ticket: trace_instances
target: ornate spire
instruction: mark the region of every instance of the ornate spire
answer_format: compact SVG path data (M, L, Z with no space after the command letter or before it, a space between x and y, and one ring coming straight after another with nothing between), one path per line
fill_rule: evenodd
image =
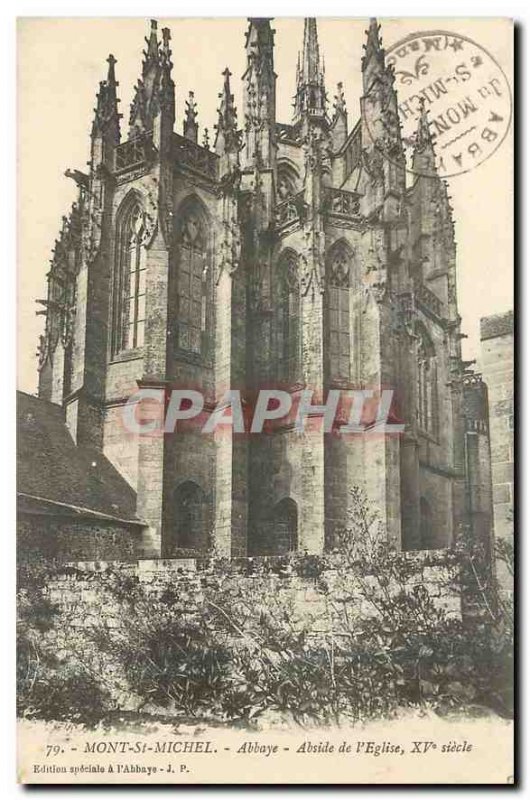
M304 22L304 35L302 65L302 76L305 83L312 84L318 84L320 77L320 60L316 18L306 18Z
M205 128L203 133L202 146L204 148L208 150L210 149L209 132L208 128Z
M109 54L107 61L108 65L107 82L110 91L116 96L116 87L120 84L116 81L115 72L115 65L117 62L113 54Z
M248 18L249 26L245 35L246 38L245 45L247 53L247 70L251 61L259 63L263 71L263 67L273 70L274 32L270 25L271 18Z
M163 40L161 45L158 40L156 20L151 20L150 36L145 38L147 49L143 51L142 76L138 81L131 106L130 121L130 134L134 135L140 132L152 130L154 120L157 116L161 108L167 108L174 112L174 85L171 75L172 66L170 44L170 31L166 27L162 31Z
M194 91L189 91L188 98L185 102L185 117L183 123L183 133L186 138L195 143L198 141L198 124L196 120L198 115L197 106L194 97Z
M304 24L304 32L303 51L298 63L297 76L297 90L295 100L295 124L304 118L318 121L326 120L326 96L324 82L324 70L320 60L316 18L306 18Z
M436 171L436 160L433 142L429 126L428 112L425 107L425 99L421 96L419 106L419 112L418 125L414 142L412 170L420 174L428 174L433 175Z
M119 142L120 133L119 130L119 120L121 116L118 112L118 107L117 88L119 84L116 80L115 71L116 60L111 53L107 60L108 66L107 79L100 82L99 91L97 95L97 102L92 130L92 136L108 133L114 138L116 143Z
M345 97L342 82L337 82L337 93L334 98L335 99L334 108L334 116L342 115L346 115L347 113Z
M370 19L368 32L366 30L367 38L367 42L364 47L365 51L364 59L367 63L373 56L379 60L382 61L384 57L384 51L382 47L382 41L379 33L380 31L380 26L378 23L375 17Z
M243 109L245 138L243 159L246 167L259 165L270 169L275 159L275 149L274 145L276 114L276 75L274 71L274 31L271 27L269 18L249 18L249 26L245 35L245 44L247 59L247 67L242 77L243 85Z
M237 112L234 103L234 98L230 88L230 79L231 73L227 66L223 72L224 79L223 90L219 95L221 102L218 111L218 122L216 126L216 137L214 146L217 153L235 153L239 151L239 134L237 128Z
M143 50L142 76L137 83L133 100L131 105L130 122L130 134L134 135L140 132L151 129L154 115L157 110L153 101L158 91L160 80L160 70L159 45L157 33L157 20L151 20L150 35L144 38L148 49Z
M382 41L379 33L380 27L376 18L371 18L368 30L366 31L367 37L367 41L363 48L365 52L362 61L363 83L363 88L366 93L371 86L376 77L380 77L386 72L385 61L385 52L382 46Z
M428 146L432 146L432 141L429 126L428 114L425 108L425 98L420 96L419 107L419 111L418 126L415 139L415 149L417 152L421 152Z
M373 183L381 186L387 198L381 212L387 220L399 216L405 189L406 161L403 147L393 67L386 65L385 53L379 31L380 27L375 18L370 20L362 63L363 94L361 101L363 139L362 158L363 168ZM374 193L372 199L375 206L367 213L375 213L377 207Z
M162 34L163 40L159 55L160 77L160 105L164 108L170 108L174 115L175 95L175 86L172 77L172 72L173 64L171 59L172 53L170 48L171 34L169 28L162 28Z
M144 57L142 74L145 78L150 69L158 67L159 47L157 32L157 21L152 19L150 22L150 34L148 38L146 36L145 41L147 45L147 50L143 52Z
M161 50L162 54L167 62L170 62L171 57L172 53L171 48L170 50L171 33L169 28L166 27L162 29L162 46ZM171 68L173 65L171 62L169 65Z
M335 96L334 112L330 130L334 149L337 150L343 145L347 138L348 130L348 118L343 87L343 82L337 83L337 93Z

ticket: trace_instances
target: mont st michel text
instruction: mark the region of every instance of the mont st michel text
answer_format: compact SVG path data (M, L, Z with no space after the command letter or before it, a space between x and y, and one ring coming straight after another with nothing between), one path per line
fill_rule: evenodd
M211 740L183 740L155 741L151 743L144 741L110 740L103 740L92 742L85 741L84 754L140 754L150 752L156 754L212 754L218 751Z

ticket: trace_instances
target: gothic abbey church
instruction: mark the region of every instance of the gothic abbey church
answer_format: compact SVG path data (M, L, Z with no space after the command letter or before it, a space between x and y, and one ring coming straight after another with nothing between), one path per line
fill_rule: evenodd
M456 253L452 213L445 183L437 176L427 108L420 107L411 168L406 167L393 71L386 63L377 21L370 22L361 65L363 93L356 121L351 125L340 83L332 106L328 99L315 19L305 19L292 120L277 121L273 30L270 19L251 18L245 36L246 68L242 78L243 107L236 111L228 68L223 72L215 138L200 134L195 96L190 92L185 103L171 60L170 31L152 22L126 129L119 113L114 56L108 56L108 77L100 83L90 139L89 171L68 170L80 191L55 244L44 305L46 325L39 352L39 398L22 397L22 418L32 437L26 454L34 469L22 473L23 515L32 520L32 530L51 525L76 549L76 531L89 532L112 553L121 553L133 541L136 557L167 557L212 552L233 557L290 552L320 553L333 545L335 531L347 525L351 486L363 486L398 549L448 548L463 525L473 536L490 538L491 492L486 386L461 358L461 326L456 297ZM305 386L324 397L330 388L393 388L403 434L342 436L314 426L302 433L289 423L261 435L187 433L183 435L135 436L124 428L122 412L127 399L139 387L167 389L172 386L198 388L214 406L226 389L280 386L295 394ZM40 462L41 485L31 484ZM66 474L53 473L55 457Z

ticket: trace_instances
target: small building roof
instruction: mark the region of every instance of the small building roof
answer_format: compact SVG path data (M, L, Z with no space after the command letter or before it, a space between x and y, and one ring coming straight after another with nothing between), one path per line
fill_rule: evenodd
M480 321L480 335L481 341L492 338L508 335L513 335L514 331L514 316L513 309L503 313L482 317Z
M69 509L77 515L100 516L141 524L136 514L136 493L103 453L94 447L76 445L67 428L62 407L24 392L17 392L17 492L25 507L34 512L40 508L43 513L50 513L55 506L57 513L68 513Z

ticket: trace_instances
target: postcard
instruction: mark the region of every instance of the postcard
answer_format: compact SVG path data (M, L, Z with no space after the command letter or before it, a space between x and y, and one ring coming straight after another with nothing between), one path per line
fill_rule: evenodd
M17 681L18 781L27 784L514 784L513 729L514 565L513 22L506 18L25 18L18 20L18 193L19 281Z

